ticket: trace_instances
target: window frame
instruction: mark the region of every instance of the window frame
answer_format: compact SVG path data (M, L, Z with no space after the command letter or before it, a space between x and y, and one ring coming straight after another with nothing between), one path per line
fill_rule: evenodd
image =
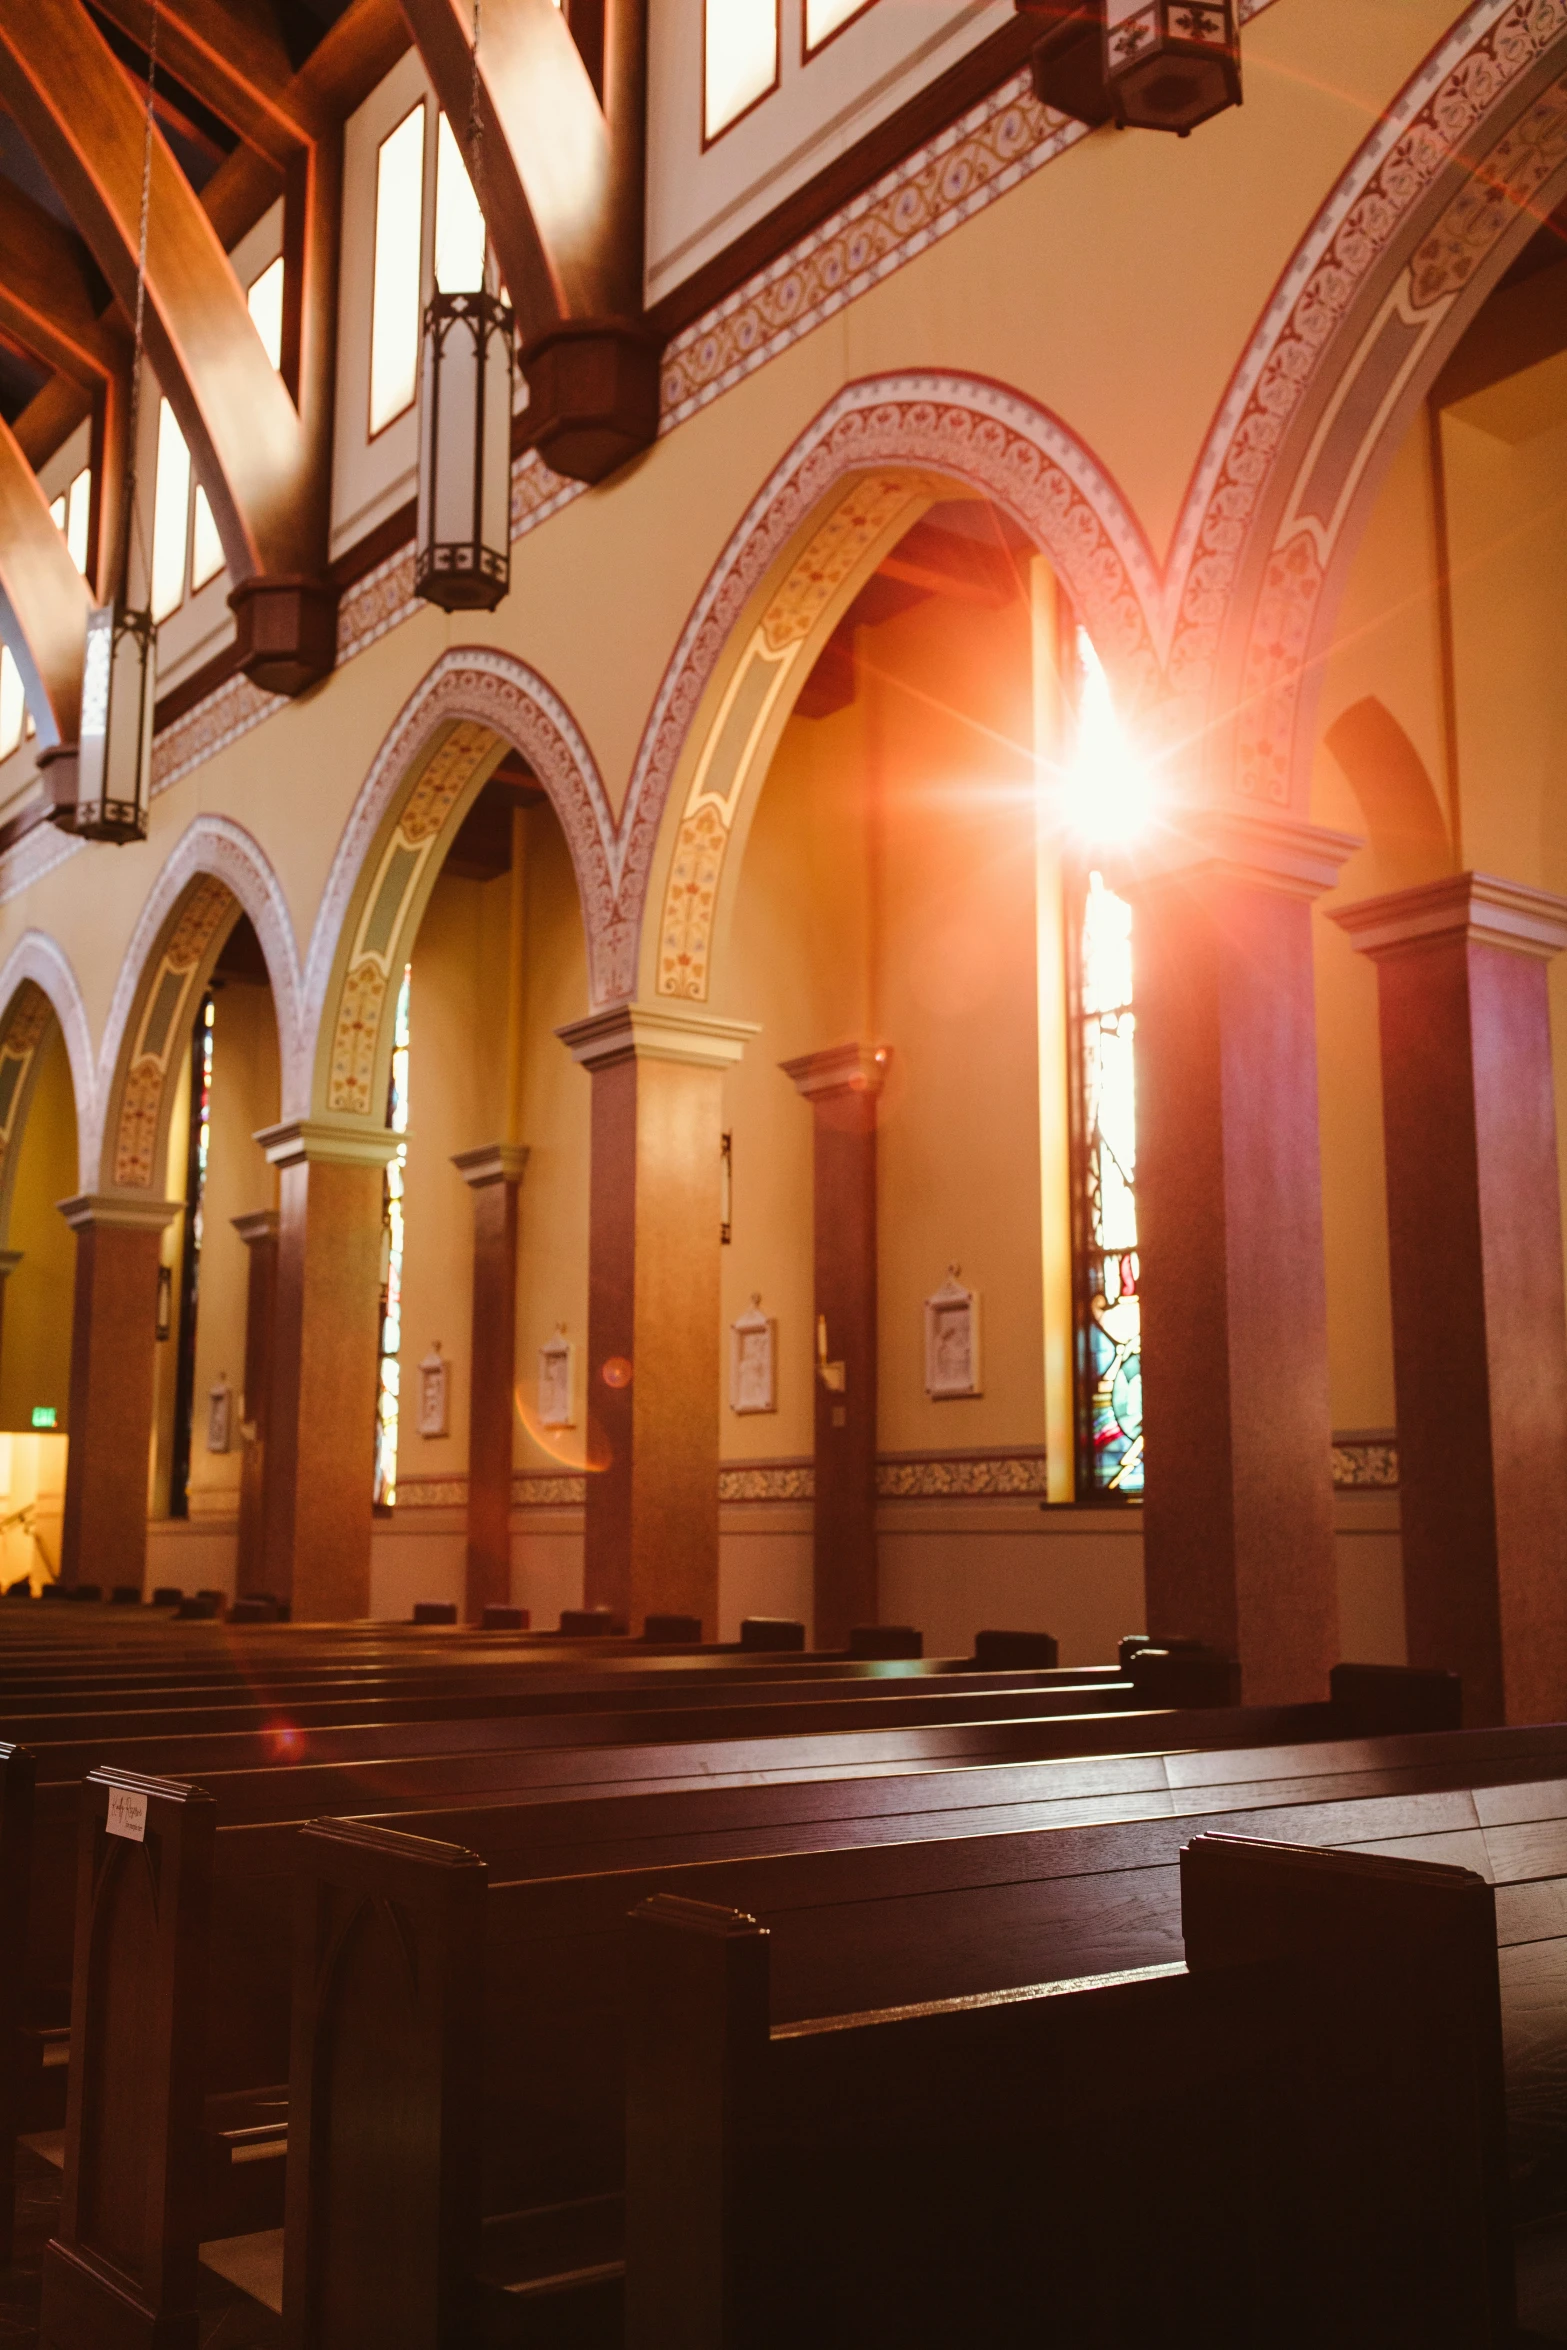
M767 86L715 131L708 129L707 89L708 30L710 11L718 0L699 0L701 31L699 72L697 93L699 110L700 152L704 155L716 146L780 90L783 78L783 49L782 0L772 0L774 41L773 48L774 63L772 79ZM874 0L863 0L863 5L872 5Z

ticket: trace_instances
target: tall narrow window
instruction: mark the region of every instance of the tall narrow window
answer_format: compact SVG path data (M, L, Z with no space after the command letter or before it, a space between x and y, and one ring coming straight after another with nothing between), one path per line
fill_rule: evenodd
M1068 947L1072 953L1076 1036L1074 1106L1079 1455L1079 1492L1135 1496L1142 1492L1143 1472L1139 1273L1135 1178L1135 1107L1131 908L1092 867L1078 878Z
M6 758L18 748L22 740L25 715L25 695L21 673L8 645L0 649L0 759Z
M484 285L485 226L466 166L447 116L443 113L438 122L434 271L437 288L446 293L479 291Z
M424 106L421 100L381 144L378 152L372 293L369 428L372 438L412 406L415 396L421 321L420 287L424 160Z
M871 4L871 0L804 0L804 45L807 58L811 56L849 22Z
M779 72L779 0L704 0L704 142L713 140L776 86Z
M195 491L192 516L190 585L193 594L213 579L223 567L224 559L221 541L206 493L198 486Z
M193 1030L185 1200L186 1218L180 1278L180 1310L170 1482L169 1517L188 1518L195 1393L196 1338L200 1261L204 1224L204 1198L210 1151L215 1002L210 990L204 998Z
M274 370L280 369L281 363L285 265L281 254L253 280L247 291L247 306L259 337Z
M1106 674L1085 631L1075 631L1076 707L1075 744L1065 777L1068 828L1083 846L1065 881L1072 1076L1073 1214L1079 1495L1140 1496L1143 1486L1140 1279L1136 1193L1133 908L1105 882L1102 848L1131 839L1150 821L1153 772L1119 718Z
M179 606L185 593L191 490L191 467L188 449L167 398L160 400L154 498L151 569L153 619L161 622Z
M378 1394L373 1504L388 1509L395 1505L400 1414L400 1354L402 1323L405 1226L406 1142L400 1141L386 1171L383 1199L383 1227ZM405 965L397 998L387 1115L388 1127L400 1136L406 1135L408 1123L411 965Z
M92 477L90 469L83 466L72 480L67 489L52 501L50 509L52 517L66 539L68 549L79 572L85 576L87 567L90 520Z

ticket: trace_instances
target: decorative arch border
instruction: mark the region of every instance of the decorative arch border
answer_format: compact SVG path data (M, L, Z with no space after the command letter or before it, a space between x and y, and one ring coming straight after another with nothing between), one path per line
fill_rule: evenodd
M515 748L545 792L565 835L573 862L586 935L590 988L596 1002L613 987L627 955L613 877L614 824L596 762L570 710L535 671L502 651L473 646L450 648L410 695L375 755L340 839L314 925L304 979L304 1017L309 1043L286 1114L372 1119L390 1047L383 1016L392 976L442 861L443 849L507 747Z
M1250 802L1299 803L1309 785L1309 716L1333 610L1383 467L1459 335L1567 178L1567 0L1477 0L1406 84L1324 205L1282 276L1214 421L1171 548L1170 578L1175 604L1167 670L1173 694L1207 710L1208 753L1231 792Z
M55 940L33 929L25 932L0 970L0 1164L0 1234L8 1228L16 1147L24 1130L39 1053L51 1015L60 1025L70 1070L77 1127L79 1177L96 1157L96 1080L88 1021L73 969Z
M115 1190L150 1191L161 1160L172 1097L168 1082L191 1008L241 913L253 922L266 963L278 1028L281 1087L285 1096L295 1083L301 1055L301 979L293 929L281 885L258 843L243 827L224 817L204 814L179 839L145 902L121 965L99 1054L97 1091L105 1113L92 1164L98 1185ZM84 1157L84 1183L93 1189L94 1177Z
M731 687L753 639L741 623L771 574L790 563L776 599L786 602L795 573L809 575L830 538L846 484L905 476L929 499L948 487L992 500L1026 532L1062 578L1110 667L1134 702L1158 697L1170 620L1170 597L1148 542L1117 485L1078 437L1034 401L987 378L922 371L868 379L845 387L802 434L756 495L709 575L668 665L640 744L615 849L616 919L627 949L602 1002L634 993L639 961L654 992L704 997L727 848L744 829L742 776L721 824L705 813L693 767L727 714ZM661 845L666 849L669 950L650 976L643 937L649 892ZM883 549L869 530L859 551L860 571L872 570ZM840 603L849 600L862 579L850 571L841 583ZM757 624L765 639L771 606Z

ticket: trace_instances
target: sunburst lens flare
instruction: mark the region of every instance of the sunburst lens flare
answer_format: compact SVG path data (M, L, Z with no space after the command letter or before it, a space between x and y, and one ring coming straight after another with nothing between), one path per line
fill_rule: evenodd
M1082 681L1072 751L1060 775L1060 800L1065 827L1082 846L1105 849L1132 844L1149 830L1158 812L1154 770L1117 711L1108 676L1085 629L1077 629L1077 647Z

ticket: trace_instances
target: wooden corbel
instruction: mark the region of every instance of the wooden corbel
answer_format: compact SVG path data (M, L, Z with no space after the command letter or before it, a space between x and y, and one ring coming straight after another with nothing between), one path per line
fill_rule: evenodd
M336 592L327 571L330 464L329 355L335 306L337 147L330 137L311 147L305 187L313 312L324 307L299 376L300 408L268 359L215 227L160 134L154 132L145 314L147 352L189 446L223 546L236 620L239 665L263 688L294 695L332 668L335 657ZM104 276L128 314L135 300L145 119L138 94L79 0L28 0L27 7L0 10L0 95L48 171Z
M605 0L601 98L563 10L548 0L485 0L478 80L485 208L494 249L518 320L522 367L529 386L527 437L555 473L597 482L652 442L658 425L660 345L642 318L646 37L644 0ZM402 0L403 11L440 99L460 138L466 135L473 81L471 0Z

